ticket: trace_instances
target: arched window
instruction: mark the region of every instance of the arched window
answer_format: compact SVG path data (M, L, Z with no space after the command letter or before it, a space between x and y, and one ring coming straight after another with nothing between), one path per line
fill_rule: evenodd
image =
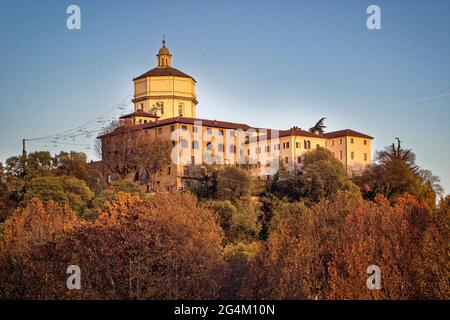
M196 140L195 139L192 143L192 148L197 150L198 148L199 150L199 142Z
M210 142L208 142L206 146L208 151L212 151L212 143Z
M218 146L218 151L220 152L224 152L224 146L221 142Z
M188 141L185 139L184 138L181 142L182 149L183 148L188 148Z
M231 153L236 153L236 146L234 144L230 145L230 149L229 147Z

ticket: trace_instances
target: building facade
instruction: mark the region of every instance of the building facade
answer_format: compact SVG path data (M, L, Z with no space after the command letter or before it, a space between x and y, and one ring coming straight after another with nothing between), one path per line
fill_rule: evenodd
M371 163L371 136L348 129L321 134L308 131L296 127L286 130L278 130L254 127L247 124L196 118L196 108L198 103L196 95L196 82L194 78L172 67L170 52L164 43L157 56L157 67L133 79L134 85L134 112L121 117L121 126L99 137L102 143L102 160L106 162L109 157L114 157L114 147L120 139L124 140L124 131L130 139L126 139L130 148L136 148L153 140L170 141L172 147L172 163L159 171L151 185L147 185L147 190L178 191L190 184L195 177L192 171L206 163L225 165L239 165L252 169L253 174L261 176L271 176L278 170L280 163L289 170L301 170L303 154L319 147L326 148L342 163L349 174L362 170L367 165ZM119 178L111 172L106 172L110 179ZM132 172L127 178L136 179L138 173Z

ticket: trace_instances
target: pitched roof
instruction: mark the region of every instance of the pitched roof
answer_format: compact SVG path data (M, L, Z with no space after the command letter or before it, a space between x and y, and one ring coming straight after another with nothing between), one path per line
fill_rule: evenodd
M133 79L134 80L136 80L152 76L174 76L190 78L195 81L196 80L192 77L175 68L168 66L166 67L157 67L153 69L152 69L145 73Z
M159 118L160 117L153 114L145 112L141 110L139 110L132 113L121 116L120 119L124 119L129 118L136 116L147 117L155 118Z
M372 139L374 138L370 136L353 130L347 129L344 130L329 132L322 135L328 139L347 136L364 138L368 139Z

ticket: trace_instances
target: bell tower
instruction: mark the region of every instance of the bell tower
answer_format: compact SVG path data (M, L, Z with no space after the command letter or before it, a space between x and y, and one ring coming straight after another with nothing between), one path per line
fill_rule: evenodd
M162 44L163 44L157 55L157 59L158 67L160 68L167 67L171 67L171 55L168 49L165 45L166 43L165 36L163 36Z

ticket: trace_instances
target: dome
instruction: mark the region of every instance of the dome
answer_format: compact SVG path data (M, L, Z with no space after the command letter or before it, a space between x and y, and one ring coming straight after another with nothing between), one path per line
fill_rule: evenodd
M165 47L165 43L162 48L159 51L159 55L170 55L169 49Z

